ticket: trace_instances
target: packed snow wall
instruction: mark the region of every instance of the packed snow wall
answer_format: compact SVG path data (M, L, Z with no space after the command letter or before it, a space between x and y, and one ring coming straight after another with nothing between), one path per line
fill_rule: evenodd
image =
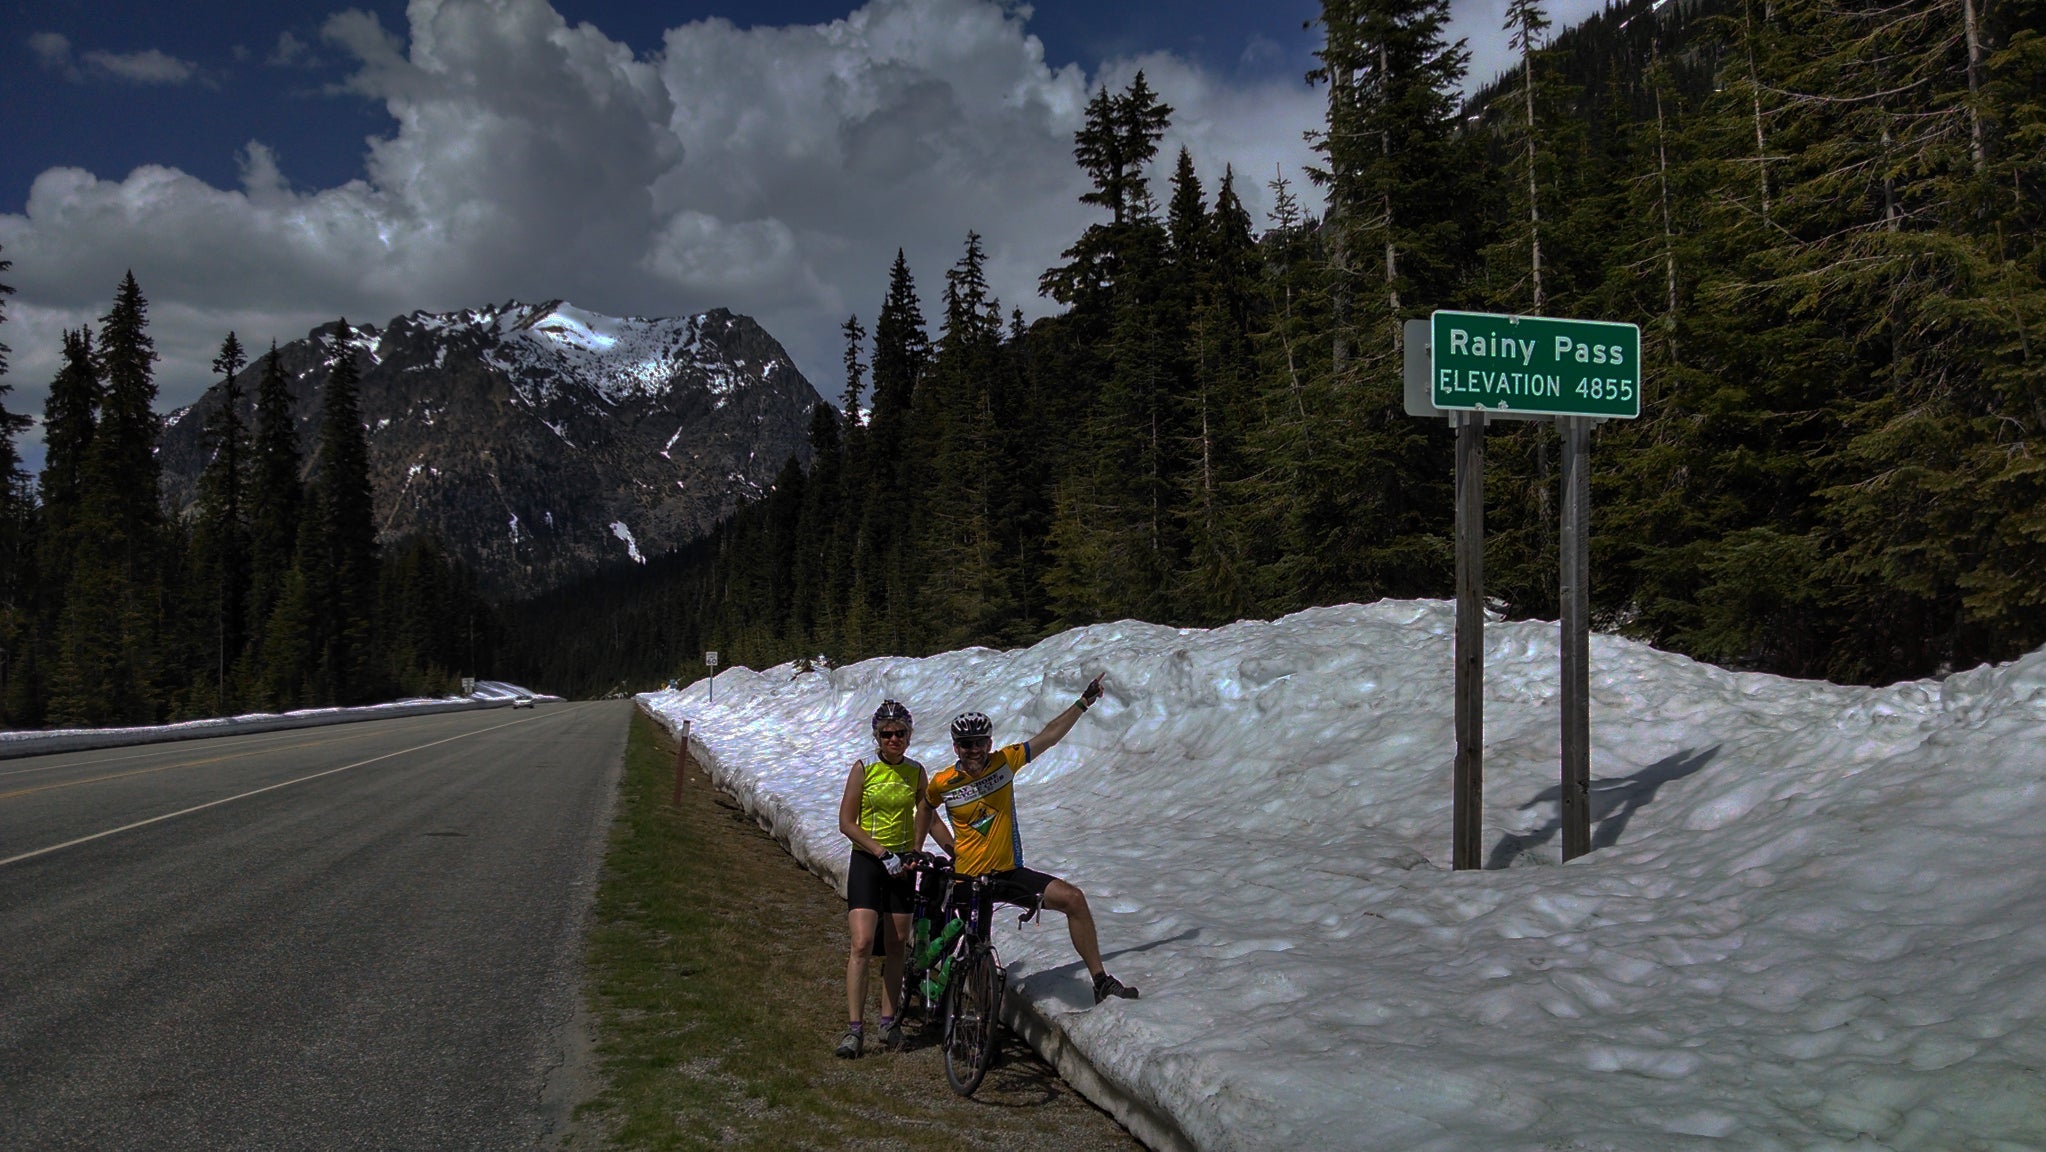
M1108 694L1060 745L1020 773L1016 801L1029 865L1067 877L1088 892L1110 972L1142 988L1142 999L1094 1005L1060 919L997 932L1015 993L1109 1084L1201 1149L1898 1149L2046 1148L2046 657L1874 690L1730 672L1610 636L1592 637L1594 853L1558 865L1558 656L1554 624L1493 622L1486 630L1485 871L1449 871L1453 607L1445 602L1379 602L1199 632L1127 622L1072 630L1025 650L872 660L832 670L723 671L711 704L704 683L640 698L660 716L689 719L719 778L808 867L841 884L848 851L835 812L850 761L873 754L867 719L881 698L904 700L919 718L911 753L934 770L950 761L946 721L962 709L989 712L1000 744L1029 738L1104 669Z

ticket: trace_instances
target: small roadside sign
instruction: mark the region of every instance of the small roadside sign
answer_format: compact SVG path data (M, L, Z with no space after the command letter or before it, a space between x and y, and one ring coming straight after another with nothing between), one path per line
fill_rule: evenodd
M718 650L707 650L704 655L704 661L707 666L714 668L720 663Z
M1428 319L1414 318L1403 322L1404 374L1404 411L1410 416L1434 418L1450 417L1454 423L1454 414L1438 408L1432 403L1431 380L1431 324ZM1485 420L1549 421L1552 417L1536 413L1493 410L1488 410Z
M1430 403L1437 409L1632 419L1641 415L1641 364L1640 327L1627 323L1446 311L1435 311L1430 320Z

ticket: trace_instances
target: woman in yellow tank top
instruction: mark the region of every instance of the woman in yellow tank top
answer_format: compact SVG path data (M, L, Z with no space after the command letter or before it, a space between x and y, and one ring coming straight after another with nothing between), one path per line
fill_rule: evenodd
M900 1047L899 1015L905 945L910 935L911 885L900 854L919 850L933 827L931 806L923 798L928 782L922 765L906 756L913 720L907 708L893 700L882 702L871 720L877 748L875 761L855 760L846 781L839 812L840 829L853 844L847 874L848 921L851 939L847 973L848 1026L835 1052L842 1058L858 1058L864 1047L863 1015L869 961L878 932L885 948L879 1042L889 1048ZM941 844L951 838L940 832Z

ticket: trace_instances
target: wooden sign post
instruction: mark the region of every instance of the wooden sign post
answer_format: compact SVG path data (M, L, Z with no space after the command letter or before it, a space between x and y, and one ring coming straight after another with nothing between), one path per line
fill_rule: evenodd
M1454 719L1456 746L1453 772L1452 847L1453 869L1481 868L1482 805L1484 618L1483 581L1483 446L1484 412L1458 412L1451 418L1456 421L1455 528L1456 609Z
M1560 570L1560 814L1564 861L1589 853L1589 436L1596 420L1639 417L1643 388L1639 326L1612 322L1438 311L1427 320L1409 320L1404 324L1406 410L1410 415L1444 417L1457 429L1455 491L1456 616L1452 857L1454 869L1482 868L1483 618L1483 426L1495 419L1555 420L1563 440Z
M684 719L679 737L673 787L672 805L679 808L682 798L683 784L689 759L690 720Z
M1563 859L1567 861L1590 852L1589 813L1589 760L1590 746L1589 687L1589 484L1588 447L1591 419L1583 416L1558 417L1563 442L1561 555L1560 559L1561 789L1560 811Z

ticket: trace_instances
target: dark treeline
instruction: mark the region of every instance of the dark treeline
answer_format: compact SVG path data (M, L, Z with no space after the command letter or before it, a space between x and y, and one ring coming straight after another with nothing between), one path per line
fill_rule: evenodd
M1146 177L1172 113L1143 82L1094 94L1074 151L1101 214L1041 281L1064 311L1025 327L989 295L976 235L947 274L934 338L899 256L868 346L858 319L847 321L845 403L816 413L813 468L784 470L774 490L685 553L518 608L507 657L532 679L583 692L682 672L693 679L703 648L748 665L1024 643L1065 627L1125 617L1196 626L1350 600L1451 594L1452 444L1447 427L1403 414L1401 321L1443 308L1637 321L1645 331L1644 417L1602 426L1594 437L1594 607L1600 626L1732 666L1872 683L2012 656L2046 642L2046 396L2041 187L2046 163L2046 7L2036 0L1939 0L1903 5L1826 0L1713 0L1619 7L1551 41L1539 3L1513 0L1507 25L1522 65L1467 104L1457 97L1467 56L1443 39L1445 0L1324 0L1317 83L1328 97L1314 180L1328 207L1312 218L1281 176L1261 228L1245 215L1234 171L1207 185L1182 153L1162 188ZM1556 613L1558 438L1548 424L1499 424L1488 431L1487 590L1515 617ZM855 407L871 363L871 411Z
M143 724L252 710L358 703L448 689L488 651L491 618L469 574L432 541L411 540L380 548L375 535L366 443L355 397L358 370L345 343L331 366L317 443L300 445L288 387L273 348L259 360L253 427L247 424L241 386L249 356L230 332L213 363L226 399L206 430L209 455L196 507L181 516L164 508L155 453L161 429L145 298L131 273L98 327L64 332L62 365L51 385L44 418L46 464L34 482L23 470L13 440L28 422L0 408L0 413L0 711L8 727Z

